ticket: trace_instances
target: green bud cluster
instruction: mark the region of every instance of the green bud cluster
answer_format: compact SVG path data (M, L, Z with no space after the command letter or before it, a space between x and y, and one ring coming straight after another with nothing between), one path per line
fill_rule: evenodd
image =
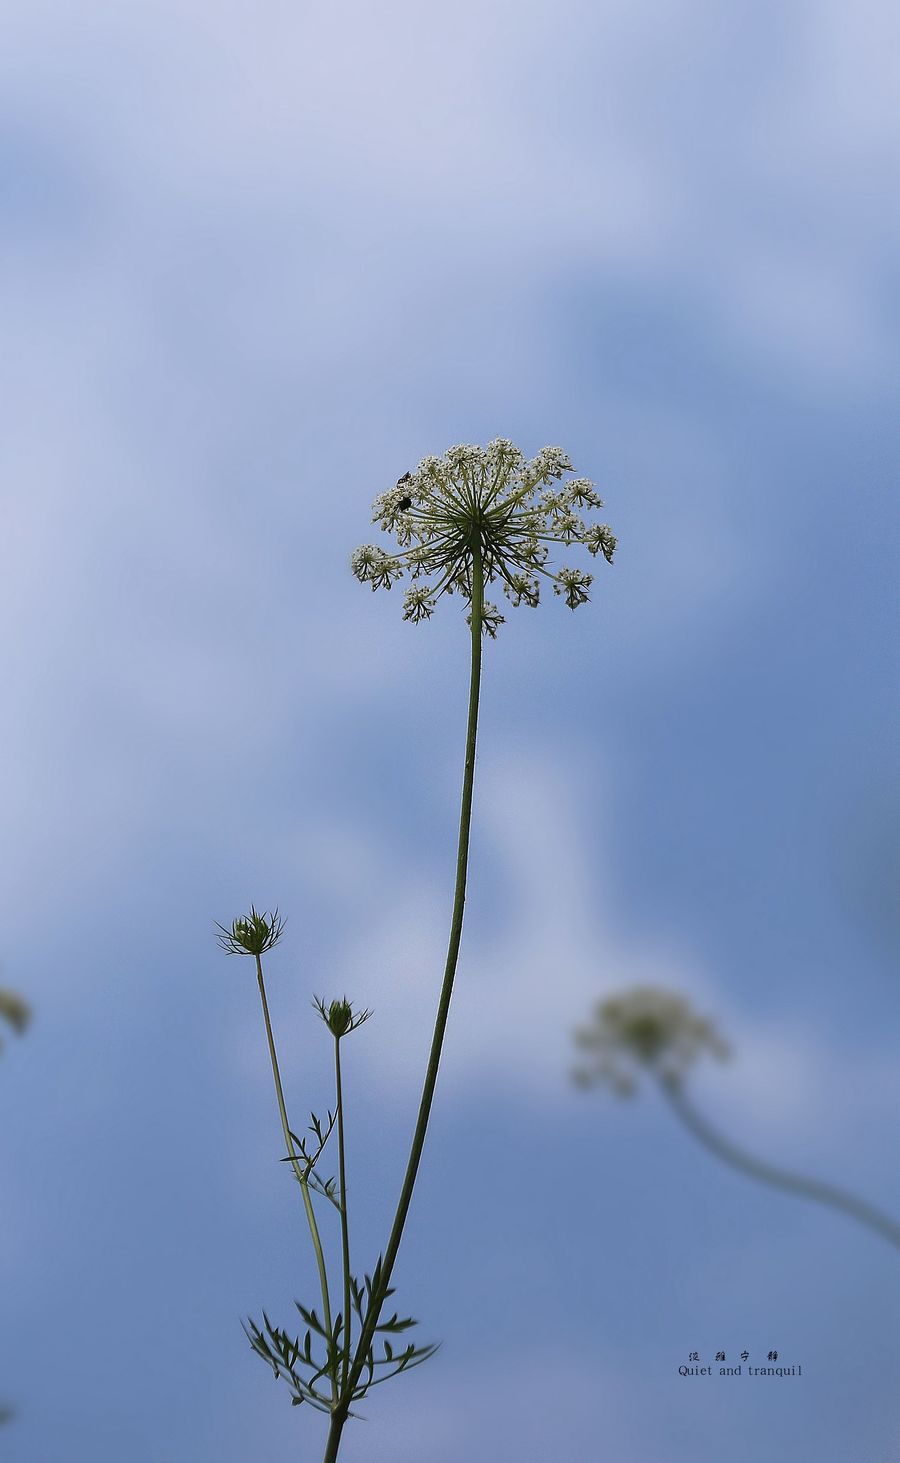
M258 911L252 905L249 914L235 919L230 927L217 925L219 943L226 952L241 955L261 956L273 948L281 939L286 922L279 917L277 908L272 913Z
M368 1010L354 1013L351 1003L345 997L332 1000L327 1006L322 998L314 998L313 1004L333 1036L338 1039L355 1030L367 1020L372 1013Z

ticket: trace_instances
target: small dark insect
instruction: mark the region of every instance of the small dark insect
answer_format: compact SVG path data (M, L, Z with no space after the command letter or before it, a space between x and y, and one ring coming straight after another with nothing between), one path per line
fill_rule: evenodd
M410 497L406 496L399 501L398 506L399 511L406 511L411 507L412 501Z
M398 479L396 486L400 486L402 484L406 482L411 481L413 475L408 471Z

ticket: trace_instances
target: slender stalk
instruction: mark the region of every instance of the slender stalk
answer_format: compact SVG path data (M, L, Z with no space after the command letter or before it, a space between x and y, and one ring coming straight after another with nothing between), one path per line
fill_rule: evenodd
M340 1216L341 1230L343 1280L343 1315L344 1331L342 1347L343 1353L341 1367L341 1391L345 1387L351 1356L351 1330L350 1259L345 1154L344 1110L340 1050L340 1037L335 1034L335 1072L339 1166L339 1179L341 1198Z
M346 1414L333 1411L323 1459L323 1463L336 1463L344 1424L346 1419Z
M434 1093L460 947L465 899L473 793L476 741L480 690L484 583L481 543L473 542L471 610L471 668L468 713L455 886L449 943L434 1030L408 1162L392 1227L382 1262L380 1284L371 1297L366 1318L338 1405L333 1409L331 1426L323 1463L334 1463L353 1391L362 1372L389 1285L407 1216L420 1161Z
M688 1101L680 1087L672 1082L661 1082L660 1086L675 1113L689 1130L712 1153L755 1179L788 1192L812 1199L837 1209L873 1229L894 1246L900 1248L900 1225L878 1210L837 1187L784 1170L747 1154L728 1140L702 1118Z
M283 1090L266 996L261 957L257 954L256 959L259 988L280 1116L287 1150L294 1172L299 1182L316 1259L320 1282L325 1327L329 1335L333 1334L327 1274L322 1246L306 1176L299 1162L289 1127ZM331 1376L332 1394L336 1402L338 1395L337 1374Z

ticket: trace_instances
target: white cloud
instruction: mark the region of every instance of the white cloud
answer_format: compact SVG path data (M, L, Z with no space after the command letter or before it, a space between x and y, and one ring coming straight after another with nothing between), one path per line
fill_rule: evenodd
M85 806L138 821L172 767L151 769L121 746L121 721L181 747L185 766L201 742L221 774L270 750L268 730L292 716L297 685L330 699L389 675L389 649L361 630L356 609L328 606L324 632L318 595L292 601L291 678L279 674L289 636L273 644L272 625L288 607L263 596L290 576L270 569L273 523L281 540L321 531L342 555L350 509L367 511L372 457L429 430L436 406L408 402L412 379L442 369L491 401L546 397L558 358L559 330L546 303L561 278L612 280L622 271L671 297L704 300L747 341L761 368L772 349L799 371L881 369L888 344L877 299L886 225L879 185L892 158L887 11L801 10L781 24L792 45L783 64L759 56L756 85L730 102L714 62L734 62L734 39L705 6L685 7L467 4L443 15L406 2L383 14L361 4L299 12L272 3L261 12L196 3L152 7L20 6L1 57L11 119L5 166L26 179L24 236L7 242L4 478L15 487L9 528L15 543L4 577L4 673L19 690L9 748L24 801L11 821L25 825L32 788L46 779L62 826L79 822L65 806L64 785L86 788ZM641 530L644 613L658 619L733 591L747 551L716 485L726 466L716 433L687 438L677 413L624 400L609 403L639 458L643 442L682 465L682 480L668 498L646 464L655 503ZM285 417L269 415L268 396L290 389L305 427L274 475L266 454ZM236 669L254 663L267 695L265 722L246 696L221 693ZM70 714L100 695L108 729L88 744ZM851 219L841 204L863 169L872 187ZM326 474L335 414L342 490ZM717 108L724 119L706 152L693 143ZM334 402L355 395L353 433ZM307 438L321 444L299 462Z
M487 752L480 756L466 922L442 1068L442 1084L448 1095L471 1092L473 1085L500 1086L528 1100L567 1095L572 1030L602 990L653 979L684 985L689 976L676 957L618 929L595 839L589 839L579 809L602 808L602 780L584 757L557 769L533 750L511 756ZM430 858L414 864L362 827L329 827L310 829L297 859L311 898L329 897L337 903L343 890L352 889L351 924L328 962L336 970L357 973L354 995L378 1013L360 1040L358 1060L372 1063L375 1077L386 1090L410 1087L420 1075L434 1016L446 950L452 888L440 885Z
M547 289L563 278L609 281L625 270L672 299L701 289L757 353L850 371L883 362L888 340L875 304L885 233L878 172L891 159L888 64L878 38L894 24L871 0L860 16L830 4L821 30L813 10L795 13L788 60L769 75L765 58L744 119L719 89L714 62L734 50L707 7L624 6L464 5L442 16L416 5L258 10L193 3L148 8L21 6L0 59L13 120L5 163L28 175L36 148L48 164L37 182L61 200L7 255L4 476L13 488L4 594L3 671L12 694L5 756L15 771L7 816L20 893L67 867L85 881L150 825L163 793L197 800L269 758L280 728L294 724L298 757L314 738L312 711L403 680L393 649L355 599L328 599L305 544L321 532L336 566L365 525L375 462L392 461L396 443L447 428L443 404L413 399L414 380L441 370L493 404L545 399L560 358ZM651 485L647 510L623 551L642 578L640 602L628 604L622 638L649 624L668 658L686 617L736 595L742 564L765 570L766 546L748 542L722 483L730 464L716 427L693 433L678 410L628 399L605 401ZM409 965L440 963L444 897L418 870L407 874ZM584 968L576 937L561 928L510 946L503 960L533 986L531 1009L543 1010L536 956ZM269 396L288 390L302 426L273 477L267 455L286 415L269 415ZM496 1018L503 1007L500 952L485 942L480 997ZM849 220L840 202L863 168L874 196ZM719 104L725 120L706 153L693 142ZM234 683L247 674L265 689L263 702ZM813 149L820 122L829 136L828 162ZM581 941L605 954L596 928ZM679 464L670 492L660 473Z
M496 290L569 276L628 277L693 301L737 345L815 385L877 373L893 343L878 306L896 239L885 204L900 147L894 110L892 10L876 0L850 10L835 3L760 11L743 29L700 0L687 6L467 3L445 13L397 2L387 13L356 4L294 12L274 3L250 15L243 6L212 7L196 3L117 12L85 4L67 18L47 5L24 8L6 50L7 82L23 117L32 118L103 196L103 228L135 262L172 244L190 256L204 234L213 245L236 227L247 255L254 303L240 327L251 336L266 290L289 304L298 259L316 275L299 327L330 360L356 334L378 349L401 317L406 339L451 284L473 279Z
M504 756L487 750L480 759L466 927L442 1062L440 1088L442 1105L471 1101L473 1093L498 1094L517 1107L571 1102L572 1032L603 994L638 984L661 985L687 995L695 1009L713 1019L734 1050L731 1062L700 1064L690 1087L698 1109L713 1125L753 1154L815 1176L871 1187L884 1113L897 1107L900 1091L894 1060L840 1043L811 1018L785 1017L774 990L761 1011L754 991L742 992L700 965L693 953L626 929L610 898L609 849L602 823L605 775L597 751L567 752L565 766L554 765L532 748ZM440 885L428 860L413 863L361 826L312 830L297 863L311 898L331 898L346 910L346 889L354 891L346 935L335 940L327 964L353 975L353 997L377 1010L353 1054L371 1089L404 1100L418 1092L443 969L451 890ZM279 1018L291 1049L308 1051L309 1016L305 989ZM248 1053L239 1064L246 1080L258 1080L258 1037L250 1030L241 1036ZM659 1109L661 1123L675 1121Z
M578 1457L591 1438L618 1463L634 1463L646 1456L641 1445L650 1442L641 1423L640 1382L608 1353L587 1355L536 1342L524 1356L488 1360L478 1356L475 1369L454 1362L443 1354L439 1376L424 1367L404 1391L400 1383L370 1409L373 1421L362 1436L347 1433L347 1457L378 1463L399 1457L428 1458L433 1463L454 1463L462 1457L487 1459L502 1456L509 1446L511 1420L527 1419L527 1426L515 1443L516 1455L533 1463L553 1456Z

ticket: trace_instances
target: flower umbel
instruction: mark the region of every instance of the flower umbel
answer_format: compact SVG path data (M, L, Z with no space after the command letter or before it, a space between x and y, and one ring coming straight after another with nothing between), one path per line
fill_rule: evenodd
M636 1091L637 1082L628 1068L629 1063L648 1071L666 1084L678 1086L689 1069L705 1051L721 1060L729 1056L729 1048L710 1021L697 1015L684 998L658 987L639 986L600 1001L595 1008L592 1024L575 1032L576 1045L585 1053L586 1062L573 1073L580 1086L607 1084L621 1096L630 1096Z
M279 917L277 908L270 913L257 911L252 905L249 914L234 920L230 928L217 924L219 943L226 952L241 955L261 956L273 948L281 939L286 922Z
M441 458L429 456L374 501L373 522L395 537L398 548L393 554L375 545L364 545L351 556L351 568L358 579L375 589L389 588L406 573L413 581L404 598L403 618L414 623L430 617L441 594L457 592L471 602L473 556L480 553L485 584L497 581L513 606L539 604L541 577L548 579L572 610L587 601L594 575L565 565L554 571L547 567L551 545L583 545L594 558L599 552L611 564L617 541L608 524L586 524L575 509L599 510L603 502L587 478L561 479L573 468L562 448L545 447L530 461L507 439L495 439L485 448L463 444L452 448ZM483 632L493 637L504 619L496 605L485 602L481 617Z

